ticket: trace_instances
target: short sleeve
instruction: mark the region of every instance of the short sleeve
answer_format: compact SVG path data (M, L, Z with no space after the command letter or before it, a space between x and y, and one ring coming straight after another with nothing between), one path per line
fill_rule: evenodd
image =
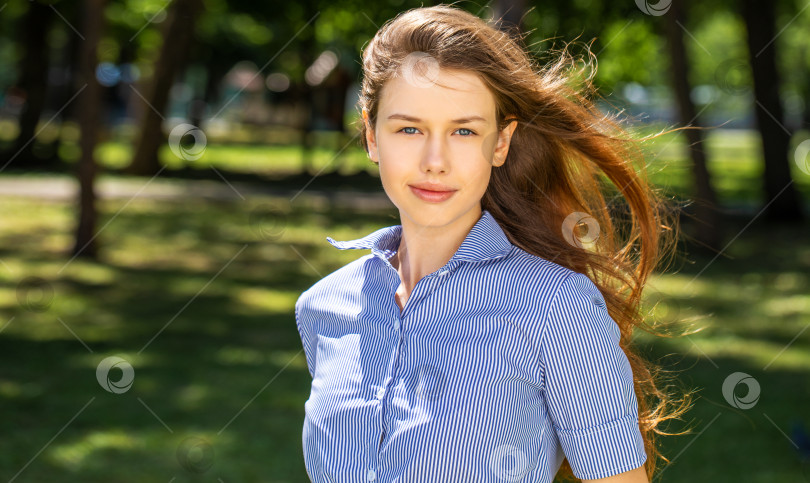
M619 343L621 330L608 313L603 296L596 285L584 274L574 272L563 282L552 300L541 341L541 356L545 377L544 387L546 404L560 443L575 476L582 479L595 479L608 477L642 466L647 457L638 422L638 407L630 364Z
M303 318L302 304L304 299L304 294L302 294L295 303L295 316L296 324L302 343L307 363L308 369L312 377L314 377L315 369L316 346L317 342L311 323Z

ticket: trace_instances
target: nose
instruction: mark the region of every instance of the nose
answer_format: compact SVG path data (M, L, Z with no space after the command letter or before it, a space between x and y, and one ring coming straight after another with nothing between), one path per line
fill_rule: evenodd
M446 141L441 136L435 135L430 135L425 146L421 164L422 170L432 172L446 172L449 168L449 150Z

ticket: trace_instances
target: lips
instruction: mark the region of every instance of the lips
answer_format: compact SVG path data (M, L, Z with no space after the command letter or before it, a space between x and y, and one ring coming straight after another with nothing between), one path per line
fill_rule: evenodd
M445 201L454 195L457 190L446 187L442 185L436 185L421 184L417 185L409 185L410 188L414 195L426 202L436 203Z
M436 183L416 183L409 186L414 187L426 191L443 192L449 192L456 191L456 189L442 184Z

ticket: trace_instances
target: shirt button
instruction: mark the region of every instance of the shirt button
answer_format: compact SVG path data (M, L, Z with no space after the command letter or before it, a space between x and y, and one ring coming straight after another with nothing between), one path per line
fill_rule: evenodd
M384 396L385 390L384 388L379 388L376 394L376 397L381 400Z
M395 320L394 323L394 327L397 332L400 328L400 322L397 320Z
M367 474L367 479L370 481L374 481L376 477L376 474L374 470L372 469L370 469Z

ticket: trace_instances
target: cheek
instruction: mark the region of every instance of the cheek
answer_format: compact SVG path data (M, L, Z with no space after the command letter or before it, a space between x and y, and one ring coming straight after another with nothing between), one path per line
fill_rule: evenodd
M460 163L457 166L456 171L458 178L464 181L468 190L475 191L483 193L488 185L491 174L491 169L488 164L482 161L478 161L473 165L464 165Z
M379 170L381 181L385 187L397 189L397 187L404 185L409 179L413 177L412 170L409 170L407 162L395 152L392 152L387 154L383 154L379 166Z
M488 185L490 179L491 173L491 166L487 165L477 171L476 176L476 184L484 191Z

